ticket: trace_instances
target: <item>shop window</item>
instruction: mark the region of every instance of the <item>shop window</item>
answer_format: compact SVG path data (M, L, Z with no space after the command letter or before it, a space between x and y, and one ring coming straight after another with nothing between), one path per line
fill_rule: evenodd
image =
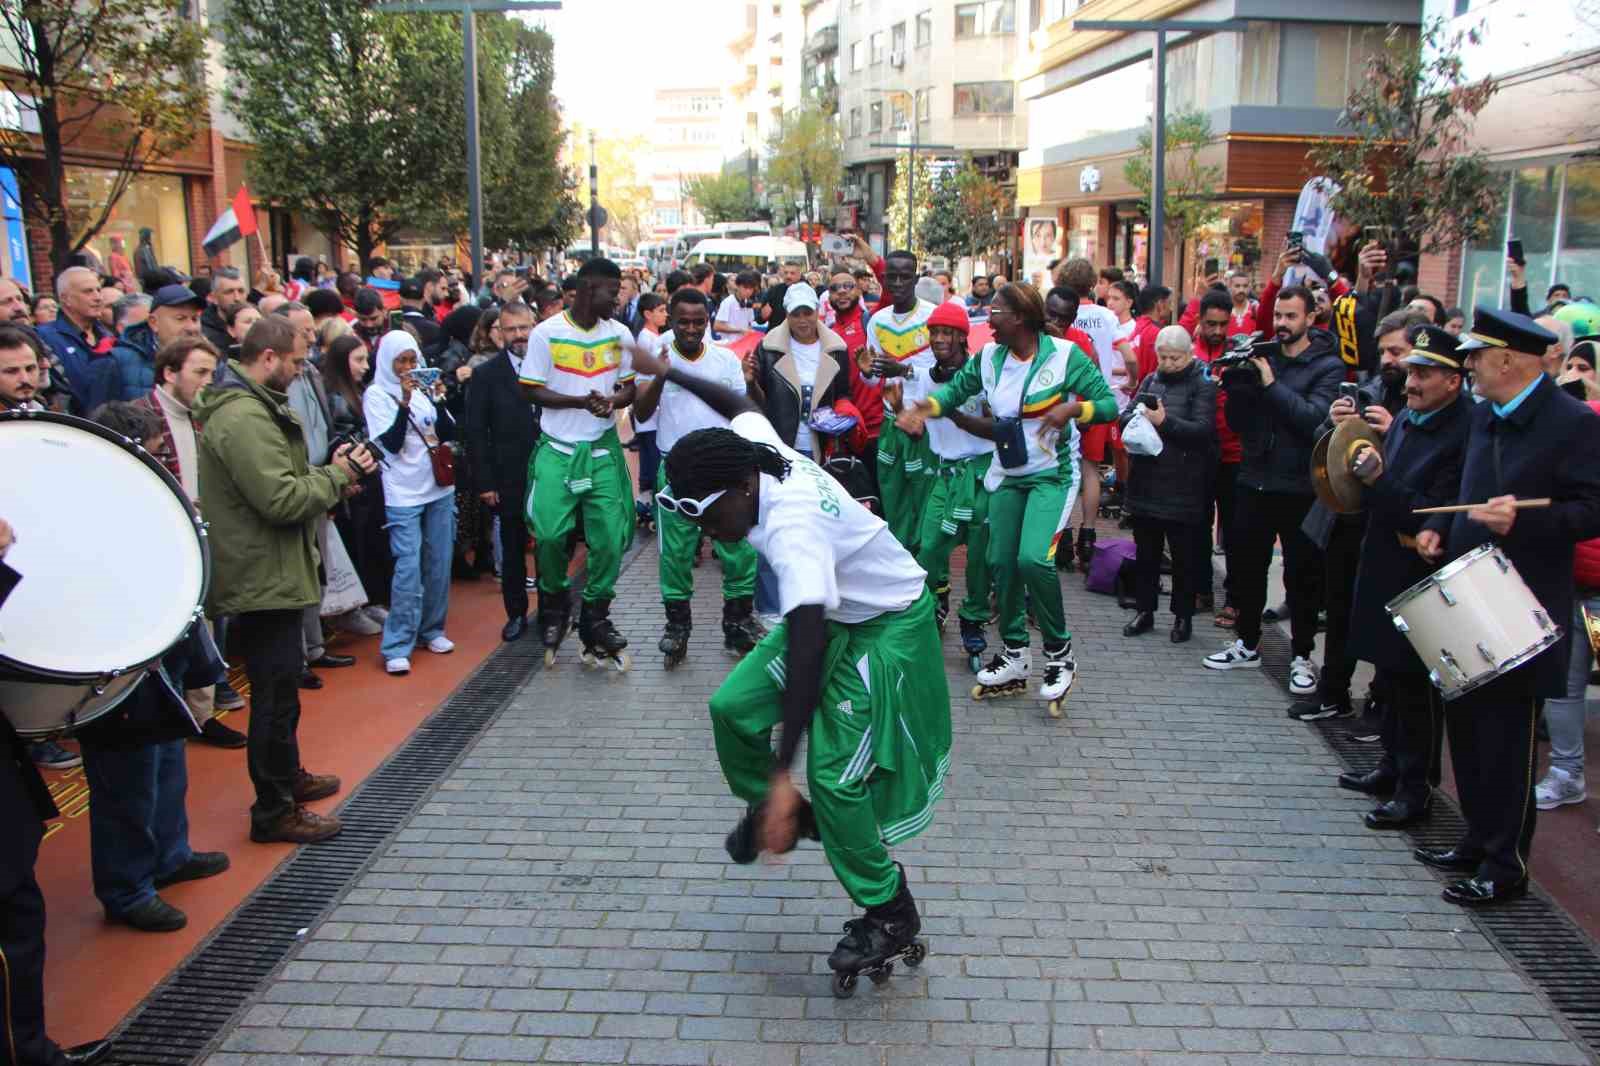
M1085 258L1092 262L1098 262L1097 256L1099 244L1099 211L1097 207L1069 208L1064 258Z
M143 229L150 229L157 262L192 274L188 232L189 228L183 177L174 175L135 174L106 224L88 245L109 267L115 239L123 254L131 263ZM72 227L82 227L99 214L117 177L116 172L96 168L66 167L67 214Z
M869 105L869 112L868 133L881 133L883 126L883 106L881 102L874 102Z
M1575 296L1600 297L1600 162L1567 165L1566 172L1561 249L1555 279L1569 284ZM1529 293L1535 300L1542 294Z
M1278 60L1280 36L1280 28L1276 23L1252 22L1248 30L1240 35L1240 61L1238 67L1238 101L1243 105L1271 106L1277 103Z
M904 130L909 126L907 113L903 101L903 97L898 95L891 101L890 128L894 130Z
M1522 240L1526 258L1531 300L1540 298L1543 292L1534 292L1548 284L1553 263L1555 227L1560 191L1560 168L1552 166L1523 168L1513 172L1509 237Z
M955 111L957 119L967 115L1010 115L1016 96L1016 85L1008 81L971 81L955 87Z

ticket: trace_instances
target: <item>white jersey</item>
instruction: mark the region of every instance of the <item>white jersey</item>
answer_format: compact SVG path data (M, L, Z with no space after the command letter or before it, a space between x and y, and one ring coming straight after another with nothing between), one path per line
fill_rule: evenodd
M652 354L661 350L671 341L645 328L638 334L637 339L640 346ZM634 433L652 432L656 430L660 407L648 420L639 420L631 415ZM653 378L646 375L636 375L635 382L640 393Z
M657 410L657 445L664 458L684 435L699 429L728 426L728 421L688 390L669 380L663 388ZM662 350L671 367L692 376L713 382L742 395L746 390L742 362L730 349L705 343L698 358L690 359L679 351L675 343Z
M925 424L929 445L935 455L947 460L959 460L994 451L994 442L973 435L960 428L948 416L927 420ZM980 394L973 397L956 409L961 414L979 418L986 416L984 397Z
M928 396L934 387L929 373L935 362L931 349L929 331L926 322L936 308L935 304L919 299L913 309L902 316L896 313L892 305L885 305L872 315L866 327L867 343L874 355L884 355L912 369L908 377L893 379L902 383L903 404L907 406Z
M926 574L889 531L887 525L849 495L840 484L809 459L783 444L770 423L760 413L748 412L734 418L729 426L748 440L773 446L792 464L789 475L781 481L767 474L760 475L758 517L747 538L777 574L780 612L786 615L801 605L823 605L826 618L850 625L868 621L882 614L907 609L924 593Z
M1128 381L1126 366L1121 355L1115 348L1121 327L1114 313L1095 304L1080 304L1074 325L1093 340L1094 351L1089 353L1096 361L1108 385L1118 397L1119 401L1124 401L1131 396L1131 390L1137 383Z
M531 334L521 369L520 381L524 384L544 386L563 396L586 396L592 391L608 397L620 386L634 380L630 351L631 334L626 326L614 320L599 320L593 330L584 330L577 326L566 311L539 324ZM598 418L585 408L545 409L541 417L541 430L556 441L566 443L596 441L614 425L614 415Z

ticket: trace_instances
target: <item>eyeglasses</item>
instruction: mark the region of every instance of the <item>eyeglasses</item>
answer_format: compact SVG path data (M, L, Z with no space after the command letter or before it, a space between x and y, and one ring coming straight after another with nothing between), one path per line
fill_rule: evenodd
M656 492L655 500L665 509L692 519L702 517L713 504L727 492L725 488L698 500L690 498L675 498L665 492Z

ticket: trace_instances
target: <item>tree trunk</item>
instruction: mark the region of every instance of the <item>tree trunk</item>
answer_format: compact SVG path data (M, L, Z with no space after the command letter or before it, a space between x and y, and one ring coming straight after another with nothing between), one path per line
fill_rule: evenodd
M58 274L65 269L74 250L70 224L66 214L66 181L59 110L61 96L52 92L45 100L36 102L44 158L40 169L42 176L38 189L38 197L45 207L47 228L50 235L52 274ZM39 86L54 86L56 81L54 71L55 59L47 26L36 20L29 22L35 43Z
M365 277L366 266L373 254L375 246L373 235L373 213L370 206L363 205L358 214L356 240L358 261L355 271Z

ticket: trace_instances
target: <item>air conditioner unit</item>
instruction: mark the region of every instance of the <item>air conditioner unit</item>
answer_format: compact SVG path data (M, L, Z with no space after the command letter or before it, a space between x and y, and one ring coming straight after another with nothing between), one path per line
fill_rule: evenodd
M898 69L904 68L905 62L905 55L904 51L894 51L890 53L889 59L890 65Z

